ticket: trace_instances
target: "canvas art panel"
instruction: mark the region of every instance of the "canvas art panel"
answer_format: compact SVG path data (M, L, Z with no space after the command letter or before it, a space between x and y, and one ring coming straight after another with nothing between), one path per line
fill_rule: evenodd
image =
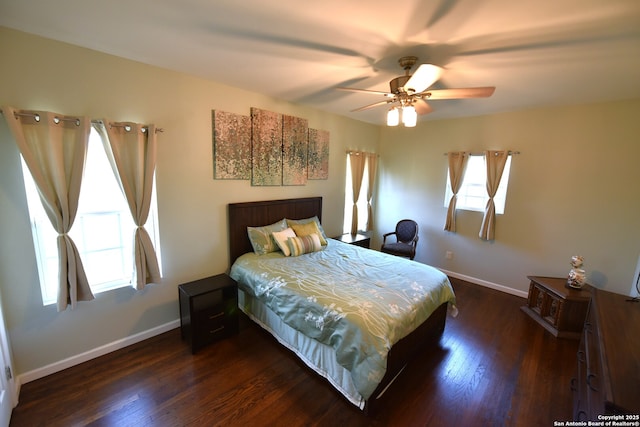
M252 131L252 174L251 181L253 186L277 186L282 185L282 114L251 107Z
M328 179L329 163L329 132L327 131L314 129L309 129L309 134L308 175L308 180L323 180Z
M282 150L283 160L282 185L305 185L307 182L308 140L308 120L292 116L283 115L283 135Z
M229 179L248 180L251 176L251 118L248 116L217 110L212 110L213 136L214 179Z

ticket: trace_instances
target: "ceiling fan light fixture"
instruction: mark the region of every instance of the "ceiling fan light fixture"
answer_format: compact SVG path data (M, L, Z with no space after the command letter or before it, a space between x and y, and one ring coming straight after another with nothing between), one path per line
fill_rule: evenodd
M432 64L421 64L415 72L404 85L405 92L410 93L418 93L422 92L428 88L442 76L443 69L442 68Z
M410 106L406 106L403 108L402 115L402 120L405 127L415 127L417 122L417 113L415 109L411 104Z
M399 115L399 111L395 106L388 111L387 116L387 125L390 126L397 126L399 123L399 119L400 119Z

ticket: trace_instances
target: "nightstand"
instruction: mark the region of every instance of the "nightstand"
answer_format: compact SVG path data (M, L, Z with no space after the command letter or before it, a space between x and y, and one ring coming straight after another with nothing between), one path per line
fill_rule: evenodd
M340 236L334 237L334 239L350 244L366 248L370 248L370 233L358 233L355 235L349 234L351 233L347 233Z
M182 340L187 340L191 347L193 353L210 343L237 333L239 328L237 282L225 274L222 274L179 285L179 298L181 333Z
M591 286L585 284L582 289L574 289L566 286L567 278L559 278L528 276L530 284L527 302L521 309L556 337L563 338L580 339L591 297Z

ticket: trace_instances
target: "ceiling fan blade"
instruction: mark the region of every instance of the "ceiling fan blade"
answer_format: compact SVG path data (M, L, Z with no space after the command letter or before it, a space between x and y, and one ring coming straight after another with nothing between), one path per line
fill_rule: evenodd
M350 111L352 112L356 112L365 110L379 106L387 104L394 102L393 100L383 100L385 101L381 101L371 104L352 110Z
M425 101L422 99L417 99L413 104L414 107L418 115L422 115L430 113L433 111L432 107Z
M412 93L419 93L424 91L434 83L439 80L443 72L442 68L432 64L421 64L405 84L404 87L405 92Z
M429 90L419 94L425 99L434 100L453 99L476 98L489 97L495 92L495 87L477 87L473 88L457 88L449 89Z
M373 94L377 95L392 96L392 94L388 92L376 91L363 89L344 87L336 87L336 89L345 91L349 91L363 93Z

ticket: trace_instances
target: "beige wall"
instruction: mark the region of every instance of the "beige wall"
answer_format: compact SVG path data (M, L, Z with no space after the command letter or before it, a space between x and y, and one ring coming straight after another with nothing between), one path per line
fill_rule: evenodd
M348 148L375 151L378 141L378 127L169 71L21 33L0 28L0 105L9 105L22 109L41 109L65 114L153 123L165 130L159 137L157 183L162 261L164 272L163 283L139 292L126 288L101 294L92 302L80 303L75 310L57 313L55 306L42 306L18 151L7 130L5 120L0 120L0 289L17 374L28 372L178 319L177 284L222 272L228 268L226 205L233 202L318 195L324 197L323 224L329 235L341 234L344 198L345 152ZM329 180L309 181L305 187L252 187L248 181L213 181L211 110L216 109L249 115L251 106L309 119L309 127L330 131Z
M381 202L377 207L377 223L380 231L391 230L399 217L415 217L422 227L416 260L478 280L524 292L528 289L527 275L565 276L568 272L570 256L583 254L590 282L601 288L624 294L630 294L635 269L640 251L640 168L638 164L640 157L640 100L628 101L507 113L470 118L419 123L415 130L384 128L381 135L379 198ZM479 239L478 234L483 215L479 212L457 211L458 233L443 232L445 220L444 196L447 174L447 158L443 154L451 150L482 151L486 149L508 149L521 152L512 162L505 214L497 216L496 241L486 242ZM452 251L455 255L450 261L445 258L445 251Z

